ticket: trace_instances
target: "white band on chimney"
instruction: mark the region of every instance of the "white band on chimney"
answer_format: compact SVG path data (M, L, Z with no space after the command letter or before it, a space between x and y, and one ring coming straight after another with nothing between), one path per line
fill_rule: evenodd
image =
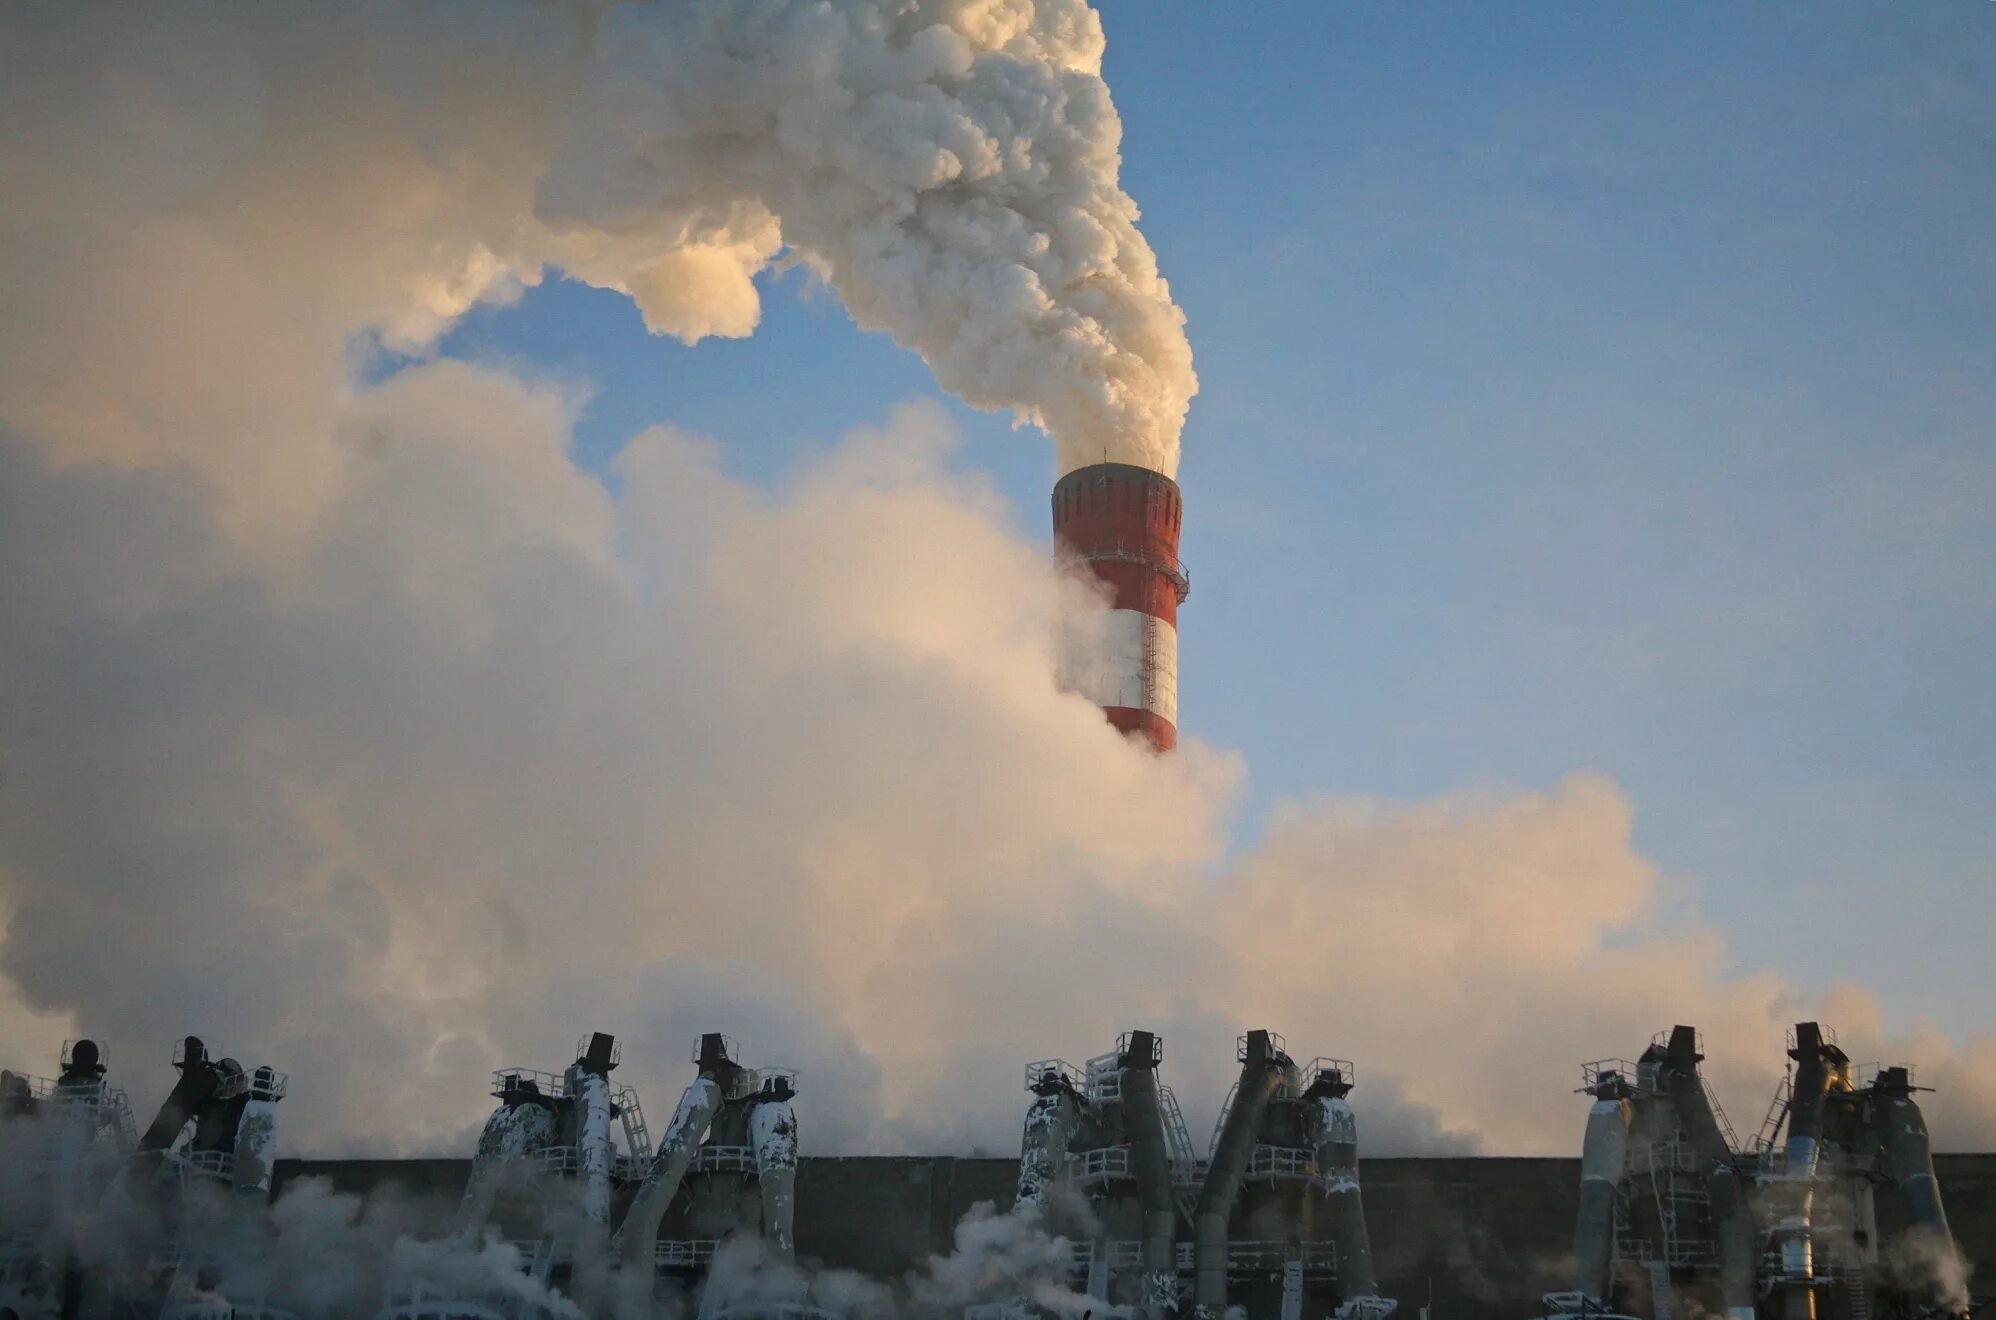
M1059 642L1058 686L1084 696L1101 707L1148 710L1175 726L1177 717L1177 638L1174 626L1139 610L1087 611L1066 624Z

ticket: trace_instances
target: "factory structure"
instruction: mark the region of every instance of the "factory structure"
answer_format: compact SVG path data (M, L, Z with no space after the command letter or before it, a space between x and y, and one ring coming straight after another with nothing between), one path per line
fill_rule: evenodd
M255 1254L270 1247L287 1191L313 1173L356 1191L392 1186L428 1199L430 1251L507 1254L498 1276L436 1266L399 1270L359 1312L371 1320L549 1320L573 1315L721 1320L869 1320L822 1299L772 1298L711 1283L727 1253L751 1246L759 1270L864 1272L888 1284L950 1251L954 1220L1005 1215L1057 1253L1055 1274L1009 1292L1002 1277L950 1320L1080 1316L1375 1320L1419 1310L1430 1320L1685 1320L1943 1320L1980 1309L1970 1289L1972 1255L1996 1248L1996 1159L1931 1155L1911 1068L1852 1065L1828 1029L1802 1022L1789 1038L1789 1068L1756 1133L1742 1142L1701 1076L1698 1032L1682 1025L1659 1035L1637 1060L1588 1063L1581 1160L1367 1160L1363 1195L1352 1063L1323 1056L1299 1065L1275 1032L1251 1031L1236 1041L1237 1077L1203 1146L1195 1143L1163 1070L1163 1040L1138 1028L1078 1066L1054 1058L1029 1063L1018 1159L800 1158L795 1070L747 1065L733 1040L710 1032L691 1051L692 1077L655 1138L633 1089L614 1080L621 1050L609 1034L586 1035L563 1071L504 1068L493 1075L494 1109L467 1160L292 1162L273 1157L284 1074L215 1057L193 1036L173 1049L174 1085L143 1132L98 1043L70 1042L54 1078L0 1074L0 1320L310 1320L312 1306L266 1294ZM1942 1184L1965 1196L1973 1228L1957 1241ZM1377 1247L1367 1212L1383 1188L1387 1213ZM1550 1286L1536 1308L1521 1297L1532 1280Z
M1949 1225L1910 1066L1853 1065L1828 1028L1804 1021L1788 1035L1788 1069L1757 1130L1743 1142L1699 1073L1703 1054L1696 1028L1681 1025L1656 1037L1636 1061L1604 1060L1583 1066L1583 1091L1594 1098L1585 1133L1571 1287L1545 1295L1550 1316L1634 1315L1663 1320L1700 1313L1738 1320L1843 1320L1958 1314L1967 1306L1967 1268Z

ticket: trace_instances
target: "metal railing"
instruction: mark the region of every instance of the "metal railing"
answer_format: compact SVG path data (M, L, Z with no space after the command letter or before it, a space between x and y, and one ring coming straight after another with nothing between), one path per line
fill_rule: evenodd
M206 1179L228 1181L233 1179L235 1161L233 1152L228 1150L209 1150L193 1151L183 1150L174 1152L169 1157L183 1180Z
M1227 1269L1230 1276L1272 1273L1280 1271L1292 1264L1300 1264L1305 1276L1317 1278L1335 1277L1337 1271L1337 1254L1335 1244L1327 1241L1294 1243L1281 1240L1236 1240L1229 1242L1226 1255Z
M1086 1061L1083 1088L1088 1100L1097 1103L1118 1103L1121 1099L1121 1050L1092 1057Z
M1349 1060L1320 1056L1310 1061L1303 1071L1300 1084L1301 1090L1306 1093L1323 1077L1330 1076L1333 1082L1350 1086L1356 1083L1355 1065Z
M700 1148L690 1166L692 1171L709 1173L724 1172L757 1172L757 1166L754 1148L746 1146L722 1145L707 1145Z
M1655 1088L1643 1083L1636 1063L1620 1058L1606 1058L1587 1062L1580 1065L1583 1084L1579 1091L1590 1092L1601 1086L1606 1075L1614 1074L1633 1091L1652 1092Z
M1271 1048L1277 1056L1287 1056L1286 1039L1278 1033L1267 1030L1266 1034ZM1246 1064L1248 1057L1250 1034L1245 1033L1237 1037L1236 1062Z
M1120 1145L1086 1150L1073 1156L1078 1180L1084 1184L1099 1183L1131 1176L1129 1145Z
M533 1069L511 1067L494 1070L492 1095L496 1098L505 1099L509 1091L525 1091L531 1083L531 1093L549 1099L559 1099L565 1095L565 1080L562 1075Z
M1303 1148L1258 1144L1251 1153L1244 1177L1250 1180L1263 1179L1271 1182L1315 1179L1317 1172L1314 1151Z
M1083 1075L1075 1066L1062 1059L1055 1058L1033 1061L1024 1066L1024 1089L1031 1091L1050 1080L1056 1081L1077 1092L1083 1091L1084 1085Z
M658 1269L678 1268L682 1269L703 1267L711 1263L716 1247L716 1239L665 1239L655 1243L655 1259Z

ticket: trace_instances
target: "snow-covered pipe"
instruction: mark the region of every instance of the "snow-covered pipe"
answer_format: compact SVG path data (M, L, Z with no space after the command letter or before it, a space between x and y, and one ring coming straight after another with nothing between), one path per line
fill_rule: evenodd
M497 1192L508 1170L536 1150L555 1143L558 1117L530 1080L501 1075L501 1106L489 1117L478 1143L477 1152L459 1211L459 1227L474 1230L490 1218Z
M284 1095L284 1078L267 1066L260 1066L251 1077L248 1092L236 1125L233 1168L233 1184L236 1191L265 1199L270 1193L276 1150L276 1104Z
M1329 1229L1337 1250L1340 1287L1346 1303L1377 1297L1377 1283L1360 1188L1356 1118L1348 1099L1353 1080L1340 1069L1321 1069L1305 1098L1306 1137L1314 1150L1316 1170L1323 1184Z
M656 1271L656 1249L659 1227L724 1099L723 1089L714 1076L705 1072L685 1091L657 1149L648 1172L629 1209L617 1235L623 1271L627 1278L652 1279ZM649 1287L635 1290L636 1295L649 1297Z
M1244 1036L1241 1072L1233 1102L1222 1125L1194 1212L1195 1306L1201 1315L1219 1316L1227 1307L1226 1275L1229 1220L1270 1099L1282 1081L1287 1058L1276 1050L1269 1032L1260 1029Z
M1080 1124L1082 1112L1080 1099L1057 1069L1049 1069L1031 1084L1035 1097L1026 1114L1022 1128L1020 1164L1016 1202L1020 1206L1041 1203L1064 1175L1071 1144Z
M572 1064L565 1077L565 1092L574 1105L578 1176L582 1184L582 1205L587 1222L607 1226L610 1217L614 1152L612 1132L613 1108L608 1075L615 1064L614 1037L601 1032L593 1033L586 1051Z
M1147 1314L1162 1314L1176 1296L1175 1236L1177 1215L1157 1067L1162 1052L1153 1032L1133 1031L1119 1063L1121 1097L1143 1227L1143 1264L1142 1303Z
M1731 1148L1721 1128L1698 1067L1702 1060L1695 1026L1674 1026L1655 1078L1670 1099L1676 1117L1690 1140L1698 1168L1705 1180L1720 1260L1720 1292L1730 1320L1752 1320L1755 1309L1755 1269L1759 1232L1747 1204L1745 1189Z
M762 1203L764 1239L775 1256L786 1261L794 1256L795 1181L798 1155L798 1126L791 1100L794 1094L787 1077L778 1076L767 1082L750 1115L750 1136L757 1164L759 1189Z

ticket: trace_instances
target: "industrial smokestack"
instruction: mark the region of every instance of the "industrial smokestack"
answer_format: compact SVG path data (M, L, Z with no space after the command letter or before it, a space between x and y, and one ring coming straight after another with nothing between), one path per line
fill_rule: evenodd
M1025 1086L1034 1096L1022 1128L1017 1204L1042 1203L1066 1173L1070 1146L1082 1120L1083 1103L1077 1091L1072 1067L1061 1060L1047 1060L1028 1065Z
M1622 1071L1596 1064L1588 1066L1589 1084L1581 1089L1595 1098L1586 1124L1581 1163L1581 1185L1574 1243L1574 1290L1568 1293L1548 1293L1544 1300L1551 1314L1583 1314L1605 1311L1612 1283L1617 1195L1624 1173L1633 1112L1631 1083Z
M764 1239L775 1258L788 1262L794 1257L795 1185L798 1152L798 1127L792 1100L794 1093L792 1075L782 1072L765 1079L750 1115L750 1134L757 1164L759 1192L762 1200Z
M1970 1307L1962 1285L1967 1275L1947 1220L1935 1172L1925 1120L1911 1093L1917 1089L1907 1066L1884 1068L1872 1088L1871 1120L1880 1135L1887 1178L1898 1192L1913 1233L1921 1236L1920 1251L1931 1264L1927 1302L1935 1309L1948 1314L1964 1314Z
M583 1211L588 1222L596 1227L609 1224L614 1151L611 1128L613 1112L609 1075L621 1059L612 1034L593 1032L565 1076L565 1092L573 1102L578 1171L583 1185Z
M1124 733L1142 735L1157 751L1169 751L1177 742L1177 609L1189 593L1189 580L1178 558L1182 505L1178 485L1163 473L1127 464L1106 462L1073 470L1058 481L1052 494L1052 516L1057 555L1084 565L1109 594L1108 608L1065 623L1059 649L1058 681L1063 688L1088 697L1103 708L1111 724Z
M1840 1086L1847 1088L1848 1057L1813 1021L1796 1024L1790 1057L1795 1061L1783 1173L1773 1188L1780 1214L1774 1230L1780 1253L1781 1275L1777 1282L1783 1320L1816 1320L1817 1305L1812 1214L1823 1118L1828 1094Z
M1704 1174L1720 1261L1722 1295L1730 1320L1751 1320L1754 1313L1754 1266L1758 1245L1754 1223L1746 1203L1745 1189L1731 1148L1698 1068L1703 1059L1695 1026L1674 1025L1659 1076L1692 1147L1699 1170Z
M712 1124L743 1070L729 1055L726 1039L720 1033L705 1033L695 1056L699 1075L685 1091L661 1139L647 1175L634 1198L616 1235L627 1304L649 1306L657 1267L657 1244L660 1225Z
M1118 1061L1125 1128L1131 1149L1130 1164L1136 1180L1143 1225L1143 1269L1142 1298L1146 1315L1162 1315L1176 1296L1175 1239L1177 1216L1169 1148L1157 1071L1163 1047L1153 1032L1131 1031Z
M1237 1056L1243 1067L1236 1088L1220 1128L1193 1215L1195 1258L1195 1310L1201 1317L1218 1317L1227 1309L1227 1254L1230 1218L1270 1100L1284 1080L1284 1070L1292 1065L1269 1031L1259 1029L1240 1038Z

